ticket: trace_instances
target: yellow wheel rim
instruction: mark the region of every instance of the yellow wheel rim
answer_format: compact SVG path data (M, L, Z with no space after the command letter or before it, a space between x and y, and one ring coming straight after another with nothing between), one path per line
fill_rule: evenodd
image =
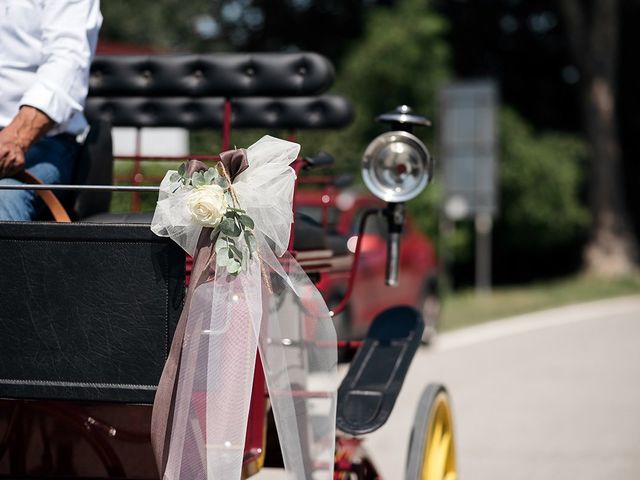
M437 394L433 404L428 427L426 434L422 468L421 471L421 480L456 480L457 478L451 409L446 393L441 391Z

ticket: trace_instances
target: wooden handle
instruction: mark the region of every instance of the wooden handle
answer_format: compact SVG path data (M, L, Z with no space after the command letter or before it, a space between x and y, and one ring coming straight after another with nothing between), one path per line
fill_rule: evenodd
M69 223L72 221L61 203L51 190L37 190L36 192L48 208L56 222ZM14 176L16 179L26 184L35 185L44 183L26 171L24 171Z

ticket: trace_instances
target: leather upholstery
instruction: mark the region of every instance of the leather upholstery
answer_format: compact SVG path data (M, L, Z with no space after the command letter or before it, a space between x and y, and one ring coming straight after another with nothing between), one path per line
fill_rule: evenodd
M296 53L225 54L183 55L163 55L99 56L95 58L91 68L90 81L90 96L180 96L203 97L289 96L316 95L327 90L333 82L335 73L331 63L318 53Z
M91 123L99 121L108 121L114 126L206 128L220 128L223 124L223 113L224 99L212 97L197 98L181 97L166 98L158 97L88 97L85 113ZM232 100L232 127L237 128L280 128L303 129L341 128L349 124L353 118L353 106L345 97L331 95L316 97L301 97L275 98L269 97L239 98Z
M37 223L0 223L0 327L0 390L2 397L151 403L182 306L184 291L184 254L172 241L155 236L147 226Z
M82 147L74 175L73 183L80 185L111 185L113 181L113 168L111 126L109 122L104 120L96 120L91 123L91 129ZM66 208L77 218L82 218L94 214L108 211L111 200L111 192L81 191L75 192Z

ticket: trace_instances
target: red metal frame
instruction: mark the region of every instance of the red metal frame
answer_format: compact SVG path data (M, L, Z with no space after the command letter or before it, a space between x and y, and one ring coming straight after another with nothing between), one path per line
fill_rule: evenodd
M224 104L223 118L222 139L222 150L225 151L230 149L231 141L231 134L232 112L232 108L231 99L226 98Z
M380 209L370 209L365 212L362 217L359 228L355 251L352 263L346 292L338 305L331 311L332 317L344 311L347 306L352 293L355 282L356 274L358 268L361 252L366 224L368 218L372 215L380 212Z

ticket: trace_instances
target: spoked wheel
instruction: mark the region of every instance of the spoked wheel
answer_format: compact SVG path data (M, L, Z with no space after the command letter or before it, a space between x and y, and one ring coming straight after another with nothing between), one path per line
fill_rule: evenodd
M446 389L440 384L429 384L424 391L420 399L414 420L408 453L405 480L457 480L457 473L455 455L454 435L450 402Z

